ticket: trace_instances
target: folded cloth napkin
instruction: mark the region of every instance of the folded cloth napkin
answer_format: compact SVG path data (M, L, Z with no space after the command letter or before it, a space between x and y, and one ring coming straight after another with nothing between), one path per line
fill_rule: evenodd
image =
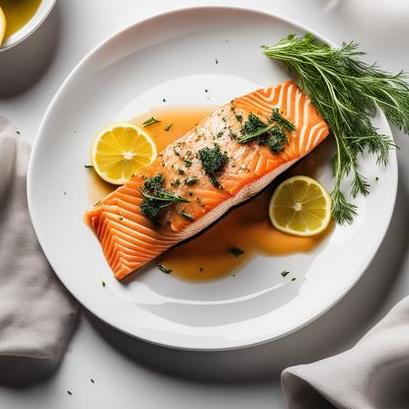
M409 296L399 303L351 349L338 355L310 364L291 367L282 372L282 385L288 409L405 409L409 407Z
M26 172L29 153L29 145L20 140L16 131L5 118L0 117L0 384L19 385L27 384L45 377L57 367L62 357L71 334L75 325L78 308L54 275L38 243L29 217L26 194Z

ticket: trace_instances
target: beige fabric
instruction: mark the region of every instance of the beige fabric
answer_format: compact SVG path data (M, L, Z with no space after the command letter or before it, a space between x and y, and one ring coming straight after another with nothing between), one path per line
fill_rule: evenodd
M16 131L4 118L0 117L0 383L28 383L40 377L45 376L46 372L55 368L62 356L73 329L78 310L76 305L61 286L45 258L34 233L28 211L26 195L26 169L30 150L29 145L21 141Z
M288 408L293 409L405 409L409 407L409 298L405 298L389 312L387 316L373 328L351 349L340 354L311 364L295 366L284 370L282 374L282 385Z

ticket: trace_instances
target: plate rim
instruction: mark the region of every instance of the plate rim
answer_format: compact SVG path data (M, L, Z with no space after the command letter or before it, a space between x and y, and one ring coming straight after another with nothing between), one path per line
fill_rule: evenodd
M40 232L39 223L36 219L33 200L31 193L34 183L32 177L35 160L38 150L39 143L44 135L43 131L56 103L70 81L90 58L114 39L142 24L148 24L154 20L188 12L212 11L216 12L220 10L242 12L247 12L275 19L283 23L294 26L305 32L309 32L322 41L334 47L336 43L330 40L303 24L298 23L292 19L267 11L245 6L223 5L210 5L208 6L188 6L162 12L129 24L125 27L111 34L101 41L85 54L65 78L51 100L44 113L32 144L32 149L28 165L26 186L28 207L34 230L42 249L44 241ZM185 342L166 341L162 342L140 335L136 335L114 322L108 317L104 317L85 302L81 297L77 297L65 283L44 250L43 252L58 279L67 290L82 306L103 322L124 333L139 340L170 349L192 351L227 351L248 348L274 341L285 337L303 328L323 315L331 309L345 297L362 277L378 251L389 228L395 208L399 176L396 149L391 154L389 165L391 167L395 182L393 188L390 214L386 217L384 230L380 235L377 243L362 264L360 273L356 275L346 288L330 301L325 307L308 319L281 334L265 337L253 342L239 341L233 345L229 346L202 347L194 345L189 345L189 341ZM381 112L382 118L388 124L393 138L392 130L383 112Z

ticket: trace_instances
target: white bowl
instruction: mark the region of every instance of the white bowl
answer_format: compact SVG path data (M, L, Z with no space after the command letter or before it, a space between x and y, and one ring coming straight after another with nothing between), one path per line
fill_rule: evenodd
M41 25L49 15L55 4L57 0L42 0L39 7L33 17L19 30L7 38L0 47L0 52L4 51L13 47L32 35Z

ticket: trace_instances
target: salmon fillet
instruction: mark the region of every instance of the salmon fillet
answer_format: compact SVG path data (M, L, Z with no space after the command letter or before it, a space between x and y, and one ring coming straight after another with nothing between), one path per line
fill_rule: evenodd
M310 101L291 80L277 86L261 89L236 99L218 109L202 120L196 127L168 146L159 154L158 158L140 174L104 198L101 202L84 216L100 242L105 256L116 278L120 280L149 263L172 246L196 234L218 219L229 209L259 192L277 176L311 151L328 136L329 128ZM294 124L296 130L288 136L288 144L282 152L274 153L268 146L254 142L239 144L234 137L240 134L245 122L251 113L267 122L274 108L278 108L282 116ZM160 225L155 224L141 213L143 197L141 190L145 180L159 174L163 176L165 189L190 201L173 204L163 211ZM213 183L203 169L196 153L203 148L212 148L216 142L227 155L229 160L218 177L218 187ZM188 178L195 178L198 182L191 186L185 183ZM190 157L187 165L185 157Z

